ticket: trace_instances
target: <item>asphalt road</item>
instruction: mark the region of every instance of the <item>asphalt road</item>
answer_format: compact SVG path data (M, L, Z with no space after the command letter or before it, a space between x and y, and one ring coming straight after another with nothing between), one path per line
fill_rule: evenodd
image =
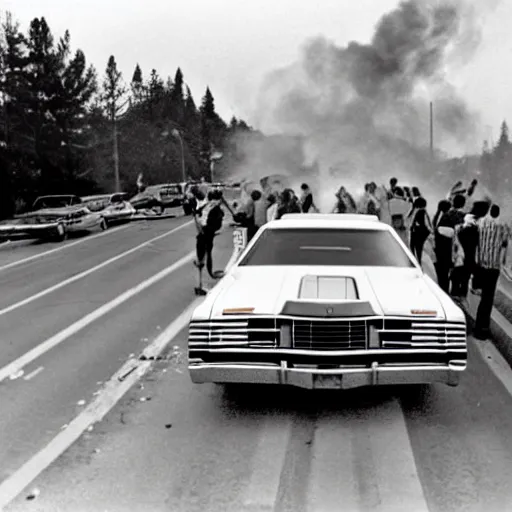
M186 369L186 331L181 329L169 345L163 357L113 408L6 507L5 511L142 511L232 512L265 511L500 512L512 510L512 395L512 376L493 348L470 338L469 368L458 389L437 385L422 389L364 389L341 393L249 386L228 392L220 386L191 384ZM46 256L41 253L58 246L20 246L16 251L0 249L0 376L10 374L0 384L0 485L21 472L17 470L38 453L101 393L102 385L134 354L138 354L193 302L196 273L191 261L195 229L186 218L135 224L95 239L90 238ZM51 349L35 357L19 372L1 374L2 370L51 339ZM216 269L227 263L232 239L228 231L216 240ZM136 285L167 269L169 273L144 290ZM1 270L2 266L36 254L41 257ZM130 298L115 301L129 290L136 290ZM89 316L103 306L98 317ZM161 238L135 249L157 236Z

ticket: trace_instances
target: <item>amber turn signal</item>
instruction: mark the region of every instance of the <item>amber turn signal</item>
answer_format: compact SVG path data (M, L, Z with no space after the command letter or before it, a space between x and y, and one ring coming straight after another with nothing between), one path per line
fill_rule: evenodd
M251 307L246 307L242 308L228 308L223 310L223 315L233 315L246 314L253 313L253 312L255 308Z

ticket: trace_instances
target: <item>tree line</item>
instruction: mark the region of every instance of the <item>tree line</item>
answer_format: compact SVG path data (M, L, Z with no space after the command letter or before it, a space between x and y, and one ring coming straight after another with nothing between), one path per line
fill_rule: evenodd
M72 49L69 30L60 38L55 37L44 17L33 19L26 34L9 12L1 21L0 52L0 219L27 208L37 195L73 193L81 195L113 191L117 188L129 192L134 190L138 175L142 172L145 183L177 182L182 180L183 168L187 178L209 177L211 155L220 152L225 155L216 168L220 174L242 158L233 142L235 134L258 134L242 120L234 118L227 124L216 111L214 96L208 86L198 106L179 66L173 78L163 79L154 68L146 76L138 63L129 82L124 79L113 55L109 58L104 71L100 73L88 62L83 51Z

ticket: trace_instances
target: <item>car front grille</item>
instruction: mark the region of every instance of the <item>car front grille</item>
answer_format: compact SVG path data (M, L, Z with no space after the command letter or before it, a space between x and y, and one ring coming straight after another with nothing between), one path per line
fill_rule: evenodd
M332 350L360 350L366 348L367 340L367 324L366 320L315 321L308 320L293 320L292 325L292 339L293 347L299 349Z
M224 318L191 322L189 328L189 345L197 349L274 348L327 351L348 351L372 349L393 350L437 349L448 350L466 350L466 325L462 322L445 322L433 319L377 318L337 319L310 319L283 317L246 317Z

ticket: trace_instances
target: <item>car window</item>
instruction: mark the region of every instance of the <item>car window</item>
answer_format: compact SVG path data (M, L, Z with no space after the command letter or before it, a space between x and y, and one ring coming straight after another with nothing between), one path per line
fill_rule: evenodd
M51 208L61 208L66 207L72 204L69 196L49 196L45 197L37 198L33 206L33 209Z
M405 267L414 267L413 263L399 244L389 232L380 230L334 229L313 229L309 228L293 229L269 229L263 232L247 255L241 260L240 266L296 265L305 266L372 266Z

